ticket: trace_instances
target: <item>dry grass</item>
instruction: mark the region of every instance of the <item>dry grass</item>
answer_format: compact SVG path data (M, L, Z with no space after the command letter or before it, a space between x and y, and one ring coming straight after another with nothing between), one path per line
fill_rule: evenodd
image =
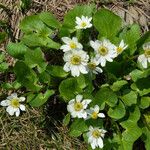
M68 131L67 127L62 126L58 125L58 122L53 122L53 124L49 122L47 122L46 117L43 112L42 109L38 109L28 108L27 109L26 113L24 113L19 117L10 117L2 107L0 110L0 140L0 149L3 150L55 150L76 150L74 149L82 150L86 150L85 146L82 142L77 139L72 138L68 136ZM51 118L51 120L55 120L53 119Z
M18 118L14 117L10 117L3 108L0 108L0 150L11 150L50 150L86 150L86 145L79 140L72 138L68 136L68 129L59 123L58 122L54 122L54 118L49 114L45 114L42 109L38 109L28 108L27 109L26 113L24 113ZM72 9L74 5L78 3L83 4L96 3L97 8L102 7L106 7L110 9L122 17L127 23L131 23L136 22L140 24L143 32L148 31L150 19L149 15L150 1L148 0L138 0L134 3L130 3L126 1L112 0L52 0L33 0L32 4L30 9L24 13L21 12L20 7L20 0L0 0L0 9L1 7L1 5L6 6L7 9L1 9L0 10L0 20L5 20L10 28L13 34L13 38L11 38L4 43L1 47L5 50L5 46L9 41L14 40L14 41L18 39L20 35L20 31L18 27L20 21L24 16L43 11L51 11L56 15L59 20L62 20L63 16L68 10ZM47 121L47 115L49 119ZM9 57L9 62L11 59ZM48 109L44 109L46 111Z

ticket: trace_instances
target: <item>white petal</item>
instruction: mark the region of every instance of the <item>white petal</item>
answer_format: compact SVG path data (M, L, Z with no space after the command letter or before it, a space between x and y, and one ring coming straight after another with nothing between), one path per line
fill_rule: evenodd
M87 118L87 114L85 110L82 114L82 118L86 119Z
M100 67L96 67L96 69L95 70L100 73L104 72L103 71Z
M20 109L18 108L15 113L16 115L17 118L20 114Z
M80 23L81 21L82 20L78 17L76 17L76 22Z
M69 44L71 40L70 38L66 37L62 37L62 41L67 44Z
M77 95L76 97L76 101L79 102L83 99L83 95Z
M75 37L73 37L72 40L73 42L78 43L78 39Z
M10 96L14 97L12 98L17 98L17 93L12 93Z
M79 68L80 72L84 74L87 74L89 72L85 69L87 68L82 65L80 65Z
M89 126L89 130L92 131L94 128L91 126Z
M103 113L99 113L98 116L98 117L103 118L105 118L105 115Z
M103 142L102 138L98 138L98 146L101 148L103 148Z
M66 63L63 68L66 72L69 72L70 70L70 64L68 63Z
M106 65L106 61L104 57L103 59L102 56L100 62L102 67L104 67Z
M119 43L119 47L124 47L125 43L124 45L124 40L121 40L120 45Z
M96 144L97 143L93 142L91 144L92 149L95 149L96 148Z
M98 113L99 111L99 107L100 106L96 105L95 104L94 111Z
M0 105L2 106L6 106L10 105L10 100L4 100L2 101L1 101Z
M79 76L80 74L79 70L77 66L73 66L71 69L71 73L73 77L74 76L75 78L75 76Z
M6 110L11 116L14 115L15 109L14 111L13 107L9 106L6 108Z
M26 98L24 97L20 97L19 100L21 102L25 101Z
M23 111L25 111L25 106L22 104L20 104L20 109Z
M143 68L147 68L147 59L143 53L142 56L141 54L138 58L138 61L142 64Z
M70 46L66 45L63 45L59 48L63 50L63 52L67 52L67 51L71 50Z

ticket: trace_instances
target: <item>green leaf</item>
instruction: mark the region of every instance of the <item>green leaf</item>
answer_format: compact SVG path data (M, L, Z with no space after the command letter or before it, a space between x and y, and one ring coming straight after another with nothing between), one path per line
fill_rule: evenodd
M107 104L111 107L114 107L116 104L118 100L117 95L110 89L106 87L102 88L97 92L94 100L93 102L96 106L96 104L100 106L100 107L106 103Z
M33 16L28 16L24 18L20 24L20 29L24 32L28 34L30 33L37 32L43 29L44 29L45 25L40 19L39 16L35 15L31 15Z
M150 150L150 131L147 127L143 127L142 130L143 134L142 139L144 141L146 150Z
M61 25L53 15L52 13L48 12L43 12L39 14L39 18L47 25L54 28L60 28Z
M75 97L78 93L82 92L82 90L78 84L76 79L74 78L69 78L65 80L64 80L60 83L59 87L60 97L61 95L66 102L67 102L74 98L75 98Z
M7 46L7 52L12 56L15 58L17 58L21 59L24 55L28 49L23 43L9 43Z
M122 87L128 83L128 82L124 80L122 80L114 82L112 86L111 87L112 90L115 91L119 91Z
M121 18L113 13L112 11L105 9L100 9L100 10L96 12L97 13L93 16L93 20L95 28L97 29L101 37L105 37L109 39L113 39L118 33L121 28L122 22Z
M122 96L121 98L125 104L125 105L130 106L137 103L137 95L134 91L130 91L130 92Z
M124 150L132 150L133 148L133 143L141 136L142 132L140 128L138 127L137 123L140 118L140 111L138 107L136 106L133 111L131 109L130 113L129 118L126 120L120 123L120 124L125 130L122 134L122 140L121 138L122 148Z
M51 78L49 74L45 71L40 74L39 75L39 80L41 83L45 83L49 85L51 80Z
M49 98L51 96L55 93L54 92L53 90L48 90L43 94L44 93L39 93L36 97L32 97L34 98L30 100L29 103L32 107L38 107L44 104Z
M55 77L59 77L64 78L68 76L68 73L64 71L62 66L50 65L48 65L46 69L47 72L51 75Z
M71 10L65 15L63 25L60 32L61 37L69 35L69 33L73 32L74 31L75 31L76 22L75 24L76 17L81 17L83 14L83 16L87 16L91 17L93 12L94 7L91 5L80 5L82 6L77 6L75 7Z
M132 55L133 55L136 50L137 46L136 48L136 43L140 38L141 33L140 28L140 26L136 24L134 24L129 27L125 28L121 34L120 33L120 38L124 40L127 45L128 43L128 47L130 51L129 54Z
M108 115L112 118L116 119L120 119L124 117L126 112L124 104L120 101L119 100L119 104L116 106L112 108L109 108Z
M45 47L49 48L58 49L59 49L61 45L58 43L54 41L49 38L47 39L47 43Z
M81 89L84 89L87 85L86 80L83 74L82 74L78 77L76 77L77 81L78 84Z
M26 90L37 91L38 91L42 88L37 84L38 80L37 76L34 71L27 66L23 61L17 61L14 67L14 73L15 73L17 77L17 81L20 83L22 83L20 84L28 89Z
M1 63L0 64L0 72L5 72L3 71L7 70L9 65L5 62Z
M88 126L86 125L84 120L82 119L78 119L74 120L74 121L70 127L70 130L69 135L75 137L76 137L80 136L83 132L88 131Z
M22 39L21 39L24 44L30 47L45 46L46 46L47 42L47 40L46 42L47 38L40 37L36 34L35 33L33 34L24 35Z
M150 105L150 97L142 97L140 103L140 108L144 109L149 107Z
M143 71L136 69L134 70L130 73L130 75L131 77L134 82L136 82L140 77L141 79L141 75L143 74Z
M38 48L33 50L28 50L25 55L24 58L25 56L25 63L31 68L37 67L39 72L41 73L41 72L45 71L47 64L44 58L44 55L42 51Z
M69 124L70 120L70 113L68 113L63 120L63 124L66 126Z

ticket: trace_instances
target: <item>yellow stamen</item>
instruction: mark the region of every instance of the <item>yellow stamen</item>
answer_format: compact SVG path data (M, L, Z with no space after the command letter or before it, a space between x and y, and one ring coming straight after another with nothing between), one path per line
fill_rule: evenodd
M148 59L150 56L150 49L146 49L148 50L145 50L145 55Z
M88 68L92 70L94 70L96 68L96 64L94 62L90 62L89 64L88 62Z
M101 132L100 131L96 129L96 131L95 129L92 133L92 136L95 138L99 138L101 136Z
M76 49L77 47L77 46L74 42L70 42L70 48L72 49Z
M81 25L83 27L85 27L87 25L86 22L82 22Z
M77 55L73 55L75 56L72 56L71 60L71 64L76 65L82 64L81 63L81 57Z
M117 47L117 53L120 54L123 50L123 48L121 47Z
M93 112L91 115L92 120L93 119L97 119L98 117L98 113L97 112Z
M15 108L18 108L20 104L19 105L19 100L17 99L13 99L10 101L10 105Z
M83 107L82 103L78 102L77 101L74 105L74 107L75 111L79 111L83 109Z
M108 54L108 49L106 47L102 46L101 47L100 46L98 50L100 55L104 56Z

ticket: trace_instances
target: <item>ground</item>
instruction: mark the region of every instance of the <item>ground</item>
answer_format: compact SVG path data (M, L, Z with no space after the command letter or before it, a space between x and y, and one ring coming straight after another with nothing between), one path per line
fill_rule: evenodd
M56 107L57 111L55 110L50 111L51 106L47 105L40 109L33 109L28 106L26 112L19 117L10 117L3 108L0 108L0 149L4 150L8 149L21 150L25 149L40 150L48 150L46 149L55 150L76 150L74 149L82 150L86 150L86 144L82 142L82 139L76 139L69 137L67 127L63 126L61 122L63 115L61 115L59 119L61 121L56 122L54 117L52 117L51 113L58 113L59 107ZM96 3L97 8L102 7L106 7L113 11L124 19L126 23L131 23L135 22L141 24L141 29L144 33L149 30L150 22L149 12L150 4L149 0L132 0L126 1L96 0L33 0L29 8L24 10L21 2L18 0L0 0L0 20L5 21L6 23L6 28L10 28L9 37L4 43L0 45L0 50L5 51L6 44L10 41L17 41L21 35L19 28L18 28L20 20L27 15L37 13L43 11L49 11L53 12L58 19L62 21L64 15L68 10L72 9L74 5L78 3L83 4ZM13 60L9 55L7 59L10 65L13 65ZM0 32L2 29L0 23ZM23 11L21 12L21 5ZM53 102L51 105L55 104Z

